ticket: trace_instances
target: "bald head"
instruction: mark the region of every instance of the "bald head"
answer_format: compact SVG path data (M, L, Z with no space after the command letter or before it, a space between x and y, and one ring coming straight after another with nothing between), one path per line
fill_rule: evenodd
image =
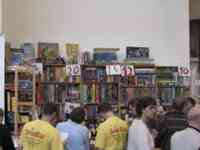
M189 123L192 122L196 123L200 123L200 104L199 104L197 105L196 105L188 112L187 117Z

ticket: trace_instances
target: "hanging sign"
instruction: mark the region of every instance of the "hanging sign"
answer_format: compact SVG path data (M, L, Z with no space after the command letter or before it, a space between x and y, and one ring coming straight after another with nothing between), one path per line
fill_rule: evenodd
M186 77L190 77L191 75L191 73L190 68L186 67L178 67L178 70L179 76Z
M132 65L122 65L121 68L121 75L124 76L134 76L135 74L134 66Z
M81 68L79 64L75 64L71 65L66 65L66 72L68 76L80 76L81 74Z
M121 73L121 66L119 65L106 65L106 74L109 75L120 75Z

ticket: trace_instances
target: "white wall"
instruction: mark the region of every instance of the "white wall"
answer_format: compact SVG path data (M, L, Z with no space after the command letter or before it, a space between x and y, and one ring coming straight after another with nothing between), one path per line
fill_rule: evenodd
M5 64L4 60L5 50L4 45L5 47L4 43L5 45L4 40L4 36L1 34L0 34L0 57L1 57L0 62L1 66L0 64L0 92L1 90L0 95L0 108L3 108L4 110L4 62ZM0 33L1 33L2 33L2 0L0 0Z
M36 42L40 41L49 42L60 42L62 45L67 42L76 42L80 43L82 49L86 49L91 50L95 47L118 47L122 49L121 53L125 54L125 46L147 46L151 48L151 54L157 64L164 65L185 65L189 66L189 0L4 0L4 29L7 40L17 44L28 41Z
M0 33L2 33L2 10L3 12L2 7L2 0L0 0Z
M190 0L190 18L193 19L200 19L200 0Z
M4 110L4 90L5 74L4 70L5 64L5 58L4 60L5 56L5 39L3 34L0 34L0 58L1 56L0 62L1 66L0 64L0 108L3 108Z

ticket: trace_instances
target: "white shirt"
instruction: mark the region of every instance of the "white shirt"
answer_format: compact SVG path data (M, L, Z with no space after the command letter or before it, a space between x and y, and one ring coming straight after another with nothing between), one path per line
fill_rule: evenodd
M132 124L130 128L129 127L128 140L128 146L127 150L153 150L154 148L154 141L152 136L147 126L142 120L136 119L135 119Z
M186 128L185 130L177 132L172 136L171 141L171 150L199 150L200 148L200 132L199 132L194 129L190 128Z

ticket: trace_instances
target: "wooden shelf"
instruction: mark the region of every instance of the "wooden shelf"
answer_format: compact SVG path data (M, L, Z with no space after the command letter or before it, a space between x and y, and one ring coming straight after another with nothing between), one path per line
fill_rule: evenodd
M65 64L44 64L44 67L65 67L67 65Z
M103 81L91 80L92 81L86 80L88 81L83 81L84 84L120 84L117 82L109 82Z
M33 102L24 102L18 101L18 106L33 106Z
M43 81L45 82L41 82L41 84L70 84L75 85L73 84L77 85L75 84L80 84L80 82L66 82L52 81Z
M33 70L32 71L32 67L24 65L16 65L12 66L9 66L5 69L8 69L5 71L9 73L17 71L21 73L27 73L32 74Z
M81 66L81 67L86 68L98 68L96 67L105 68L106 66L106 64L84 64L82 65Z

